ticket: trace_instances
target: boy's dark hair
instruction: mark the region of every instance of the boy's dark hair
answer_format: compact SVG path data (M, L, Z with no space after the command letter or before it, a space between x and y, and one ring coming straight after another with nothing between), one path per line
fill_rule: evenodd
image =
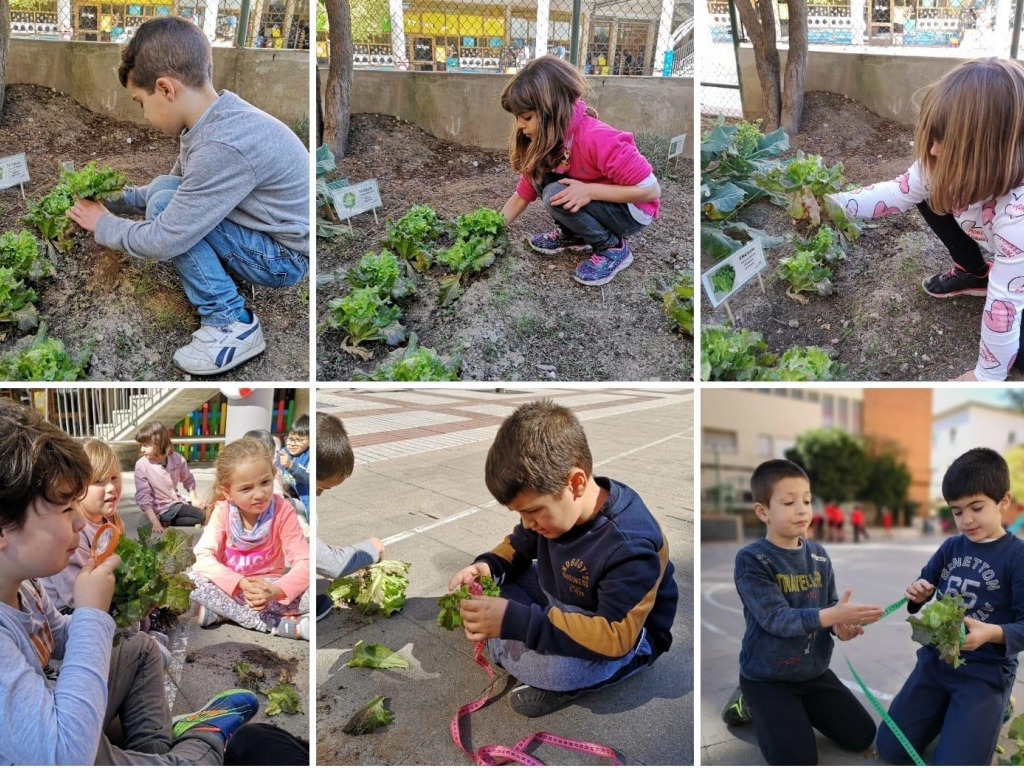
M167 458L173 449L168 429L159 421L152 421L143 425L140 430L135 439L141 446L151 445L155 448L158 456L161 461Z
M1006 461L998 452L987 448L976 448L968 451L956 459L947 470L943 478L942 492L947 503L969 496L982 494L998 502L1008 493L1010 488L1009 469Z
M53 504L65 504L82 496L91 482L93 470L89 458L81 445L56 426L46 421L37 410L16 403L8 399L0 399L0 531L21 529L26 521L29 507L39 496Z
M180 17L165 17L147 21L138 28L131 40L122 52L122 60L118 70L119 80L123 87L128 87L129 77L133 85L150 93L155 92L157 78L172 77L193 88L201 88L211 81L213 71L211 46L203 31L197 26Z
M485 481L489 491L500 504L507 505L522 491L530 491L542 494L559 494L567 484L570 471L575 467L581 468L590 478L593 467L592 456L583 427L569 409L544 399L522 405L503 422L488 453L485 468Z
M303 437L308 438L310 433L309 420L307 415L303 414L294 420L289 431L290 434L294 434Z
M317 412L316 461L316 479L322 481L331 480L338 477L345 479L352 475L354 465L354 455L345 429L341 421L335 416L322 412Z
M254 429L246 432L243 437L258 439L267 446L272 453L276 451L277 447L273 437L268 430L260 429Z
M766 507L769 506L772 494L777 483L784 479L791 478L801 478L810 481L803 468L791 461L784 459L776 459L761 463L753 472L750 483L753 501Z

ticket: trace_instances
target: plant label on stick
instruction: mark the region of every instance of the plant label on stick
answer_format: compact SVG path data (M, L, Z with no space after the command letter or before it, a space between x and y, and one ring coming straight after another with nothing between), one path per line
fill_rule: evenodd
M687 134L686 133L673 137L669 140L668 159L670 160L682 155Z
M706 293L714 308L716 308L724 303L751 279L757 278L764 293L764 286L759 273L766 268L766 261L760 238L753 238L750 242L704 272L701 279Z
M340 220L348 220L357 215L367 211L373 211L375 220L377 223L376 208L382 205L376 179L371 179L357 184L333 188L328 185L336 212Z
M19 185L23 199L25 198L23 184L30 180L26 157L24 153L0 158L0 190Z

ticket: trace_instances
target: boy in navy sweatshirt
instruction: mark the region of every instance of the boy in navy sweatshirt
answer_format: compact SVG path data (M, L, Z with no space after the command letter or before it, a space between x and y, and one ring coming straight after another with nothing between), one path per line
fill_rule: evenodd
M768 527L766 536L740 550L736 556L735 582L744 607L746 626L740 654L740 687L751 712L759 748L769 765L814 765L818 760L815 728L847 750L862 751L868 748L876 735L874 721L862 705L829 668L834 634L844 641L863 633L862 626L880 619L882 607L850 603L851 590L839 600L830 561L820 543L804 539L812 518L810 482L800 466L785 460L771 460L757 467L750 481L756 515Z
M472 641L486 640L489 656L522 683L510 692L511 709L529 718L545 715L584 693L617 683L647 667L672 644L671 632L678 596L666 540L657 522L635 492L614 480L593 476L591 453L581 424L568 409L543 400L523 405L504 421L487 456L484 481L497 501L520 515L521 521L502 543L453 576L448 589L469 583L479 575L490 575L501 587L501 597L480 597L462 601L460 608L466 635Z
M919 753L938 736L939 741L931 759L934 765L990 765L1017 669L1017 655L1024 647L1024 542L1004 530L1002 520L1011 505L1009 471L1006 461L992 449L976 448L959 457L948 469L943 480L943 495L951 509L959 534L946 539L906 591L909 613L917 613L936 591L961 594L967 609L964 622L967 632L960 656L966 663L955 669L941 660L933 645L918 649L916 667L890 706L889 714ZM881 757L890 763L910 763L908 755L885 724L879 728L877 746Z

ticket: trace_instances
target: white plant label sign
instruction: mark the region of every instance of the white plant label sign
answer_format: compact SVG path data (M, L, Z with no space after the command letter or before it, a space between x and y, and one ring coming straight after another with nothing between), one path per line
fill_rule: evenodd
M30 180L26 157L24 153L0 158L0 189L4 189L22 184Z
M340 220L346 220L361 213L372 210L382 205L376 180L373 179L336 189L330 190L335 209Z
M702 282L705 291L713 307L717 308L726 301L750 280L758 276L760 272L766 268L766 261L760 238L755 238L738 250L703 273ZM735 274L731 288L722 294L715 291L712 280L713 276L728 265L733 268Z
M682 155L687 134L686 133L673 137L669 141L668 160Z

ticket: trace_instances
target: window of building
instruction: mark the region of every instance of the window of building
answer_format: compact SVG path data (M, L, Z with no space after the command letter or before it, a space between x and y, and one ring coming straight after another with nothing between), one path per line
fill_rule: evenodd
M829 427L833 426L835 422L834 403L834 397L831 395L823 395L822 400L822 422L824 427Z
M807 394L807 401L812 403L816 403L820 401L820 394L816 391L812 390L808 390L806 394Z
M758 455L764 457L772 457L772 437L769 435L758 435L757 439Z
M795 400L804 401L804 390L800 389L790 389L790 397Z
M1012 431L1009 433L1008 440L1008 444L1013 446L1016 442L1016 433Z
M838 416L837 421L839 426L844 429L849 429L849 413L848 409L849 405L849 401L845 397L837 398L838 410Z
M858 436L861 434L862 426L862 403L854 399L851 403L851 417L850 430L853 435Z
M705 450L716 452L723 454L737 454L737 434L731 431L708 429L703 429L703 445Z
M951 428L950 431L950 444L955 444L956 442L956 432L957 432L956 428Z
M795 440L788 438L780 438L776 437L774 441L775 455L774 457L779 459L786 458L786 452L795 447Z

